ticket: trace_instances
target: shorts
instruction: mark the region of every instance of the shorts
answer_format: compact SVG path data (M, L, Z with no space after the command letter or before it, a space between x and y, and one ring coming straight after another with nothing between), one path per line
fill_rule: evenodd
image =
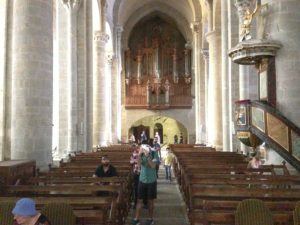
M139 181L138 188L138 199L147 199L152 200L157 198L157 183L156 181L152 183L144 183Z

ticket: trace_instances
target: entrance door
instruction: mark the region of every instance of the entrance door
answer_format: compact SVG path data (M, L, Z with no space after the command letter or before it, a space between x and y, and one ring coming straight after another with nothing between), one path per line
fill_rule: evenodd
M141 138L141 134L144 130L145 131L147 138L147 139L149 143L149 139L150 135L149 137L150 131L149 133L150 128L147 126L139 125L141 126L133 127L132 128L133 133L136 138L136 139L139 144Z
M162 124L158 123L156 123L154 127L154 134L153 135L154 137L157 131L160 137L160 142L162 145L163 141L163 128Z

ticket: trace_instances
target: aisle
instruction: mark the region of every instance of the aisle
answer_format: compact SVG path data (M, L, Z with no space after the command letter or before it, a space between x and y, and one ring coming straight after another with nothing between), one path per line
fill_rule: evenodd
M171 182L164 179L165 175L164 174L164 169L162 165L159 172L158 187L158 197L155 201L154 217L155 225L164 225L168 224L173 225L189 225L187 218L185 204L182 199L175 179ZM141 225L143 225L148 217L148 211L142 208L140 222L141 220ZM134 211L132 208L129 214L127 221L127 225L130 225L132 219L134 215Z

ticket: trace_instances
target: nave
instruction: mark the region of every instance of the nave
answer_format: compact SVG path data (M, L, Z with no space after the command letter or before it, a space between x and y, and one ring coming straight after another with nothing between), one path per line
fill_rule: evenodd
M189 224L187 216L185 204L180 193L178 185L176 179L174 179L170 182L169 180L165 180L165 172L163 166L160 166L158 182L157 190L159 195L155 201L154 216L155 225L163 225L167 224L178 225L187 225ZM148 209L143 209L141 213L141 219L142 225L148 217ZM131 221L134 216L135 211L132 207L127 220L126 225L131 225Z
M176 158L173 165L176 180L170 181L164 179L164 169L162 165L159 172L158 187L158 197L155 203L154 218L155 224L160 225L166 224L183 225L233 224L237 225L256 224L252 221L254 217L259 225L279 224L284 225L298 225L300 203L299 175L290 175L285 164L277 165L264 165L255 169L247 168L248 162L244 156L235 152L219 152L212 148L192 145L172 145L171 149ZM132 170L129 160L132 150L128 145L117 145L98 149L100 151L85 153L77 153L69 158L68 162L61 162L59 167L51 166L47 172L40 172L26 177L25 171L32 171L32 164L25 164L22 170L19 164L18 171L17 180L7 180L4 176L11 176L17 173L2 175L2 182L8 182L1 186L0 209L0 225L7 225L12 224L12 217L11 210L15 202L22 197L32 197L36 202L37 208L47 215L54 225L64 224L99 225L129 225L134 213L131 200L132 186ZM118 177L104 178L91 178L102 155L109 156L112 164L117 168ZM140 220L143 225L147 217L147 211L143 209ZM62 210L66 211L71 210L70 218L60 216ZM99 197L99 192L110 193ZM243 209L242 203L251 204ZM0 163L2 173L5 167ZM63 219L71 221L62 223ZM57 204L53 210L53 203ZM258 199L250 201L246 199Z

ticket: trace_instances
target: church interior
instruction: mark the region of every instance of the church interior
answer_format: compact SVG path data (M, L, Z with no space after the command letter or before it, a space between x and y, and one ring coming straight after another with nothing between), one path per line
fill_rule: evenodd
M278 224L285 225L300 225L300 97L300 65L300 0L50 0L0 0L0 225L15 224L12 209L19 198L31 198L35 201L37 209L52 220L51 224L118 225L140 224L207 225L211 224L260 225ZM151 222L145 209L141 209L141 223L137 223L136 209L133 200L135 194L133 154L145 144L159 155L157 178L157 198L154 202L154 217L149 203L144 206L149 209ZM107 157L118 173L117 177L93 177L95 169L102 163L103 157ZM172 170L169 178L166 171L169 165ZM110 193L99 197L99 192ZM60 218L61 211L68 217Z

